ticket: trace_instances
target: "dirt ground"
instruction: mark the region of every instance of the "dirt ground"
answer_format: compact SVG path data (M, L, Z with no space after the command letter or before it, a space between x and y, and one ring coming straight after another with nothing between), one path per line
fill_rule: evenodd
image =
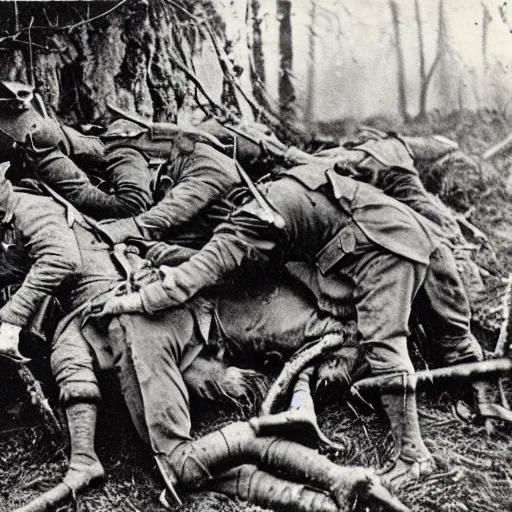
M437 462L437 472L430 478L420 480L399 493L399 497L416 512L426 511L463 512L494 512L498 510L512 510L512 429L500 425L492 437L488 437L484 426L460 420L452 412L452 407L462 393L445 390L424 395L420 399L420 421L426 444L434 455ZM145 448L138 441L123 407L117 404L102 409L97 439L99 455L105 466L107 477L105 482L87 490L73 502L60 508L59 512L102 512L111 511L134 512L159 512L165 510L157 501L163 485ZM37 424L39 418L30 404L15 412L18 418L0 422L0 511L12 510L57 483L65 471L67 460L67 444L65 440L50 436L44 427ZM385 422L381 415L357 413L331 397L326 400L327 406L320 405L321 427L334 440L348 437L351 441L350 449L333 460L341 464L382 467L390 453L391 445ZM201 493L187 496L183 507L176 507L176 512L241 512L259 510L216 493ZM202 418L194 424L194 433L206 432L231 420L242 418L235 412L201 404ZM378 511L373 507L360 507L356 510Z
M453 408L464 395L465 385L453 383L449 388L433 390L421 395L419 402L420 422L425 441L437 461L437 472L428 479L421 479L399 493L402 500L416 512L491 512L512 510L512 427L498 424L494 433L488 436L484 425L460 419L453 414ZM29 403L10 363L0 362L0 490L0 511L12 510L59 482L66 469L68 449L65 439L49 435L34 407ZM138 441L118 394L107 392L101 412L97 438L98 451L107 473L105 482L87 490L74 501L60 508L59 512L158 512L164 510L158 500L162 483L146 450ZM351 449L333 459L340 464L382 467L390 454L391 445L383 415L374 412L364 415L358 408L351 409L337 397L324 394L317 403L321 428L333 439L348 438L351 442ZM473 209L471 221L488 234L495 249L504 275L512 270L512 200L505 188L511 168L509 159L503 157L489 173L486 167L481 169L481 179L471 198ZM463 150L468 153L481 154L486 147L504 137L510 130L510 123L496 123L495 117L482 118L469 115L465 118L433 123L436 131L459 141ZM257 510L213 492L184 496L185 506L176 508L176 512L217 511L228 512ZM241 417L239 412L209 404L193 404L192 411L201 411L201 418L193 417L195 434L199 435ZM408 127L409 133L433 133L434 127ZM496 333L486 332L487 348L492 349ZM488 298L490 303L499 304L499 290ZM378 509L359 506L358 511ZM26 399L20 403L19 396Z

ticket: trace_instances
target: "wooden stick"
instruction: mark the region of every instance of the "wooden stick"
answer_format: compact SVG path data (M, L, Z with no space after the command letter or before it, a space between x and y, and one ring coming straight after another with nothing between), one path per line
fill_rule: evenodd
M506 138L490 148L482 155L482 160L488 160L503 152L511 146L512 146L512 134L506 137Z
M28 392L31 397L32 403L38 407L45 420L45 426L49 429L52 434L59 434L62 432L62 428L53 411L43 391L40 383L34 376L30 369L25 364L19 364L17 370L20 377L26 386Z
M420 387L437 381L450 380L455 378L462 379L469 379L473 380L478 378L507 374L512 371L512 360L508 358L493 359L495 360L461 364L448 367L431 370L425 370L409 374L390 374L367 378L355 383L352 392L357 393L363 391L376 389L389 391L394 390L399 391L405 388L415 390L419 384Z

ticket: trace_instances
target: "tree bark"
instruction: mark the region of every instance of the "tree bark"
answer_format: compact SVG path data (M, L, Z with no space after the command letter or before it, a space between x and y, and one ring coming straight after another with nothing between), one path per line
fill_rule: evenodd
M252 18L252 44L251 51L252 55L250 55L252 64L251 69L251 75L253 86L253 95L257 102L264 106L269 106L265 94L266 75L263 49L262 30L261 25L262 21L260 17L260 4L259 0L252 0L251 4Z
M400 112L402 117L405 122L409 121L410 117L407 110L406 82L405 71L404 55L401 41L401 37L399 16L398 7L395 0L389 0L389 3L391 11L394 30L397 61L398 100Z
M293 84L291 79L293 66L293 48L292 35L291 12L291 0L278 0L277 6L278 10L279 28L280 69L279 85L278 89L281 114L284 119L290 119L294 117L293 104L295 100L295 93Z
M164 0L131 0L123 2L36 2L14 4L5 4L5 26L12 30L10 36L0 38L0 79L29 81L32 67L35 85L42 95L50 113L71 124L80 124L104 122L108 119L107 103L112 103L120 107L160 121L175 121L179 110L193 94L194 88L184 72L176 66L173 57L188 65L202 35L199 29L201 13L219 30L223 29L222 21L215 14L209 0L176 0L172 3Z

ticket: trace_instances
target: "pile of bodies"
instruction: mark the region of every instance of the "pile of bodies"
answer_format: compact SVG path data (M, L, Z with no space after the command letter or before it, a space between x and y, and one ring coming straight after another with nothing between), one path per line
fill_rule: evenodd
M347 382L366 373L405 383L404 376L414 371L407 349L410 316L415 314L444 365L482 361L482 350L470 330L470 307L444 227L450 223L431 201L416 172L410 147L398 136L366 133L352 143L312 157L293 150L277 156L268 146L280 147L279 142L265 134L255 144L254 131L238 126L239 137L212 121L192 130L181 130L171 124L148 124L130 116L113 122L100 136L86 136L47 117L23 84L2 83L0 159L12 163L0 182L0 206L4 239L0 268L0 287L19 286L0 310L0 353L23 361L17 338L45 315L40 312L51 296L62 308L51 336L51 366L67 416L71 442L69 469L62 483L19 510L27 512L46 510L105 474L94 448L97 405L101 399L97 372L114 369L136 430L154 454L168 490L167 499L196 488L213 489L271 509L319 511L350 510L355 499L373 500L393 510L408 510L387 491L435 470L434 459L423 442L419 427L414 389L382 390L380 396L397 448L397 455L378 476L369 468L338 466L314 450L289 439L282 423L316 428L309 389L314 373L307 368L296 382L290 412L231 424L192 442L190 431L189 390L211 398L223 395L239 401L260 399L264 382L258 373L208 358L203 351L209 340L221 338L230 353L254 354L277 351L289 358L302 347L335 340ZM473 382L476 411L482 415L492 412L510 421L511 412L488 402L489 383Z

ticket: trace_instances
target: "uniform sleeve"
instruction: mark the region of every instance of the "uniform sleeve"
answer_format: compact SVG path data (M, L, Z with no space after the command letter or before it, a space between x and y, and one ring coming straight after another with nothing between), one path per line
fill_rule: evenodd
M242 265L244 261L257 261L279 254L281 248L286 245L282 232L274 229L250 211L252 205L250 202L248 210L243 210L234 215L231 220L218 226L211 240L198 252L187 261L176 267L160 266L160 280L150 284L140 289L142 301L145 310L150 313L163 309L180 305L186 302L204 288L218 284L222 279Z
M21 233L23 241L29 252L33 264L20 288L0 310L0 320L22 327L26 326L45 298L56 290L66 278L77 272L81 264L80 252L73 231L67 224L63 209L55 203L48 202L42 205L35 201L22 203L23 209L18 206L15 212L16 226Z
M169 189L163 199L147 212L137 216L136 222L148 239L157 239L168 238L190 221L213 202L220 199L241 182L233 161L208 146L197 144L196 149L192 154L184 157L177 165L181 166L176 177L176 185Z
M151 182L151 174L146 160L141 154L131 148L119 148L106 155L107 173L113 193L107 193L96 188L90 181L86 173L79 168L74 162L59 150L55 150L35 162L36 172L37 177L47 184L82 212L96 219L132 217L146 210L152 205Z
M456 221L448 215L442 210L442 206L435 204L432 196L428 193L423 184L418 176L405 172L399 168L391 168L385 172L380 173L378 185L387 195L399 201L423 216L436 225L442 228L442 234L436 228L435 233L456 240L459 236L459 229Z

